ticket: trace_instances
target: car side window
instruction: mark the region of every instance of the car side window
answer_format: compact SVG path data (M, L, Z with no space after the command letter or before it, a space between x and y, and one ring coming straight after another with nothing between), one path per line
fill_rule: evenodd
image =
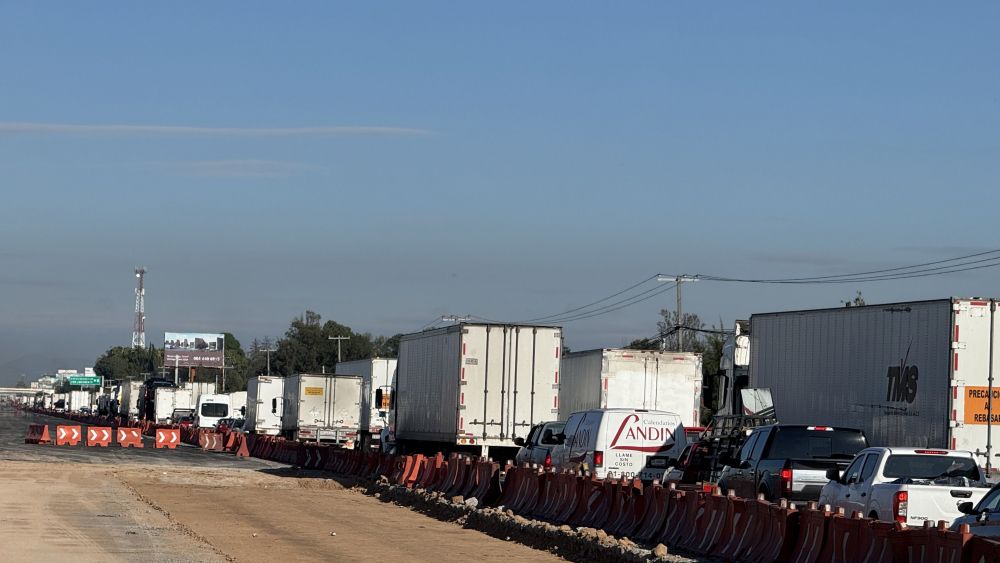
M879 454L868 454L865 458L863 467L860 476L860 482L867 482L872 476L879 462Z
M994 488L981 501L977 508L979 511L988 512L996 512L1000 511L1000 488Z
M564 433L566 437L564 444L567 446L572 447L575 435L583 418L583 414L575 414L570 416L569 420L567 422Z
M765 430L765 431L760 432L755 445L751 453L751 459L756 460L761 459L763 450L769 438L770 432Z
M749 436L746 442L741 449L739 454L739 458L741 461L750 460L750 455L760 435L758 431Z
M844 472L842 478L843 482L850 484L858 481L861 471L862 466L867 456L859 456L852 462Z

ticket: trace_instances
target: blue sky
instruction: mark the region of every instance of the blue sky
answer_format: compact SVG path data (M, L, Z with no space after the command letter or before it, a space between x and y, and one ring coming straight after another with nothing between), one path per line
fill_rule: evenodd
M308 308L360 330L387 334L416 330L442 313L471 313L504 320L554 313L595 300L657 272L775 277L845 272L922 262L995 247L1000 131L1000 9L994 3L840 3L824 6L795 3L503 3L381 3L361 6L335 3L37 4L3 1L0 5L0 185L0 365L44 369L60 361L79 368L109 346L129 342L134 266L148 267L149 340L159 343L163 331L231 331L244 340L282 334L290 318ZM759 287L698 283L685 290L685 309L726 324L755 312L836 305L860 289L870 301L998 294L992 269L944 277L855 286ZM656 309L674 303L670 294L628 309L566 325L567 344L574 348L613 346L655 332Z

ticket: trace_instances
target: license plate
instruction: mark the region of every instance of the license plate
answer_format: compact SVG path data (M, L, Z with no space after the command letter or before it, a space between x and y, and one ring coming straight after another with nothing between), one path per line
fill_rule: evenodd
M648 466L652 468L667 468L667 458L657 457L653 457L648 459Z

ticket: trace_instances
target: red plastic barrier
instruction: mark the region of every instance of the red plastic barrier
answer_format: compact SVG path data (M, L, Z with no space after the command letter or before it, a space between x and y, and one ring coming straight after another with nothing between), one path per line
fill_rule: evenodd
M247 457L250 455L248 446L247 435L242 433L237 441L236 449L233 452L236 457Z
M628 527L634 527L634 512L638 503L637 499L641 499L642 485L639 479L631 480L623 479L614 483L612 489L612 504L608 519L604 526L604 530L609 534L621 536L626 534L622 530Z
M124 448L130 447L139 448L143 448L142 435L138 429L132 428L119 427L117 430L117 441L120 446Z
M468 480L474 478L472 475L474 471L474 465L471 459L465 457L459 459L457 463L457 473L453 484L444 491L446 495L453 496L460 495L465 490Z
M703 554L711 553L723 540L723 532L732 520L733 512L732 502L728 496L722 496L720 489L716 487L710 495L704 497L704 509L700 517L697 521L696 533L688 539L687 547L696 553Z
M752 531L757 524L748 513L748 502L754 502L735 497L733 491L729 491L729 496L731 508L731 516L727 522L720 539L712 550L711 555L733 561L747 543L749 531Z
M907 529L904 524L866 520L866 524L859 528L858 552L859 558L856 560L860 563L893 563L893 553L892 538L898 531Z
M660 535L669 510L669 489L654 481L651 487L644 489L643 494L646 499L647 507L645 515L639 526L633 534L636 539L647 542Z
M831 513L827 510L818 510L815 502L810 502L805 510L799 511L798 538L792 556L792 563L816 563L823 549Z
M65 445L76 446L83 436L82 429L80 425L57 425L56 430L56 445Z
M177 429L157 429L154 438L154 447L158 449L164 448L175 449L180 441L180 431Z
M591 489L587 498L586 511L579 520L581 526L596 528L603 528L609 517L612 506L614 492L612 483L607 481L599 480L593 480L591 484Z
M675 498L673 519L671 518L671 526L665 527L665 533L660 540L668 545L678 545L685 546L689 544L689 539L697 533L698 520L704 510L702 497L703 493L688 491L682 492Z
M819 560L825 563L854 563L861 558L862 546L860 542L861 534L861 528L868 524L859 512L854 512L849 519L845 516L842 508L830 517L828 524L826 538Z
M947 522L939 522L937 527L927 520L922 528L911 528L896 532L890 538L893 548L895 560L911 563L963 563L965 545L971 538L968 525L963 525L961 531L955 532L949 531Z
M108 427L89 426L87 434L87 446L93 446L108 447L113 438L112 428Z
M480 504L492 504L495 499L499 497L499 464L495 463L492 459L479 460L476 465L476 475L474 488L468 493L467 498L476 498Z
M49 434L48 426L45 424L29 424L25 438L25 443L38 444L50 444L51 440Z
M1000 541L994 540L979 536L973 536L966 545L966 554L968 563L1000 563Z

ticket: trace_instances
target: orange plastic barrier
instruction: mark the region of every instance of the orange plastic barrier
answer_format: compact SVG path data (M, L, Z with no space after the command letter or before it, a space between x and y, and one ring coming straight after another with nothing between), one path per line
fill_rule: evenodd
M29 424L26 434L25 443L38 444L50 444L51 440L49 434L48 426L45 424Z
M866 524L859 528L858 551L858 563L893 563L893 549L891 539L895 533L906 528L905 524L865 520Z
M143 448L142 435L141 431L136 428L119 427L117 430L117 442L122 447L126 447Z
M815 502L810 502L805 510L800 511L798 525L798 537L792 557L792 563L816 563L823 549L831 513L826 510L818 510Z
M860 541L861 535L861 528L867 524L859 512L854 512L850 518L845 517L842 507L834 514L829 519L826 536L819 560L825 563L854 563L861 558L862 545Z
M76 446L83 437L82 427L78 425L57 425L56 430L56 445L65 445Z
M688 539L687 547L693 551L702 554L711 553L716 546L724 541L723 533L733 517L733 507L729 496L722 496L720 488L715 487L711 495L704 497L704 508L700 518L698 519L695 534Z
M175 428L173 429L156 429L154 439L154 447L158 449L162 448L175 449L180 441L180 430Z
M647 501L647 509L644 518L633 535L640 541L647 542L658 536L661 532L669 510L669 489L662 486L658 481L654 481L651 487L644 489L643 494Z
M966 546L967 563L1000 563L1000 541L995 540L979 536L975 536L969 540Z
M113 437L112 428L108 427L89 426L87 433L87 446L93 446L108 447L111 442Z
M896 532L890 538L893 548L895 560L911 563L959 563L963 561L965 544L971 539L968 525L963 525L961 531L955 532L949 531L947 522L939 522L936 528L932 522L926 521L922 528L911 528Z

